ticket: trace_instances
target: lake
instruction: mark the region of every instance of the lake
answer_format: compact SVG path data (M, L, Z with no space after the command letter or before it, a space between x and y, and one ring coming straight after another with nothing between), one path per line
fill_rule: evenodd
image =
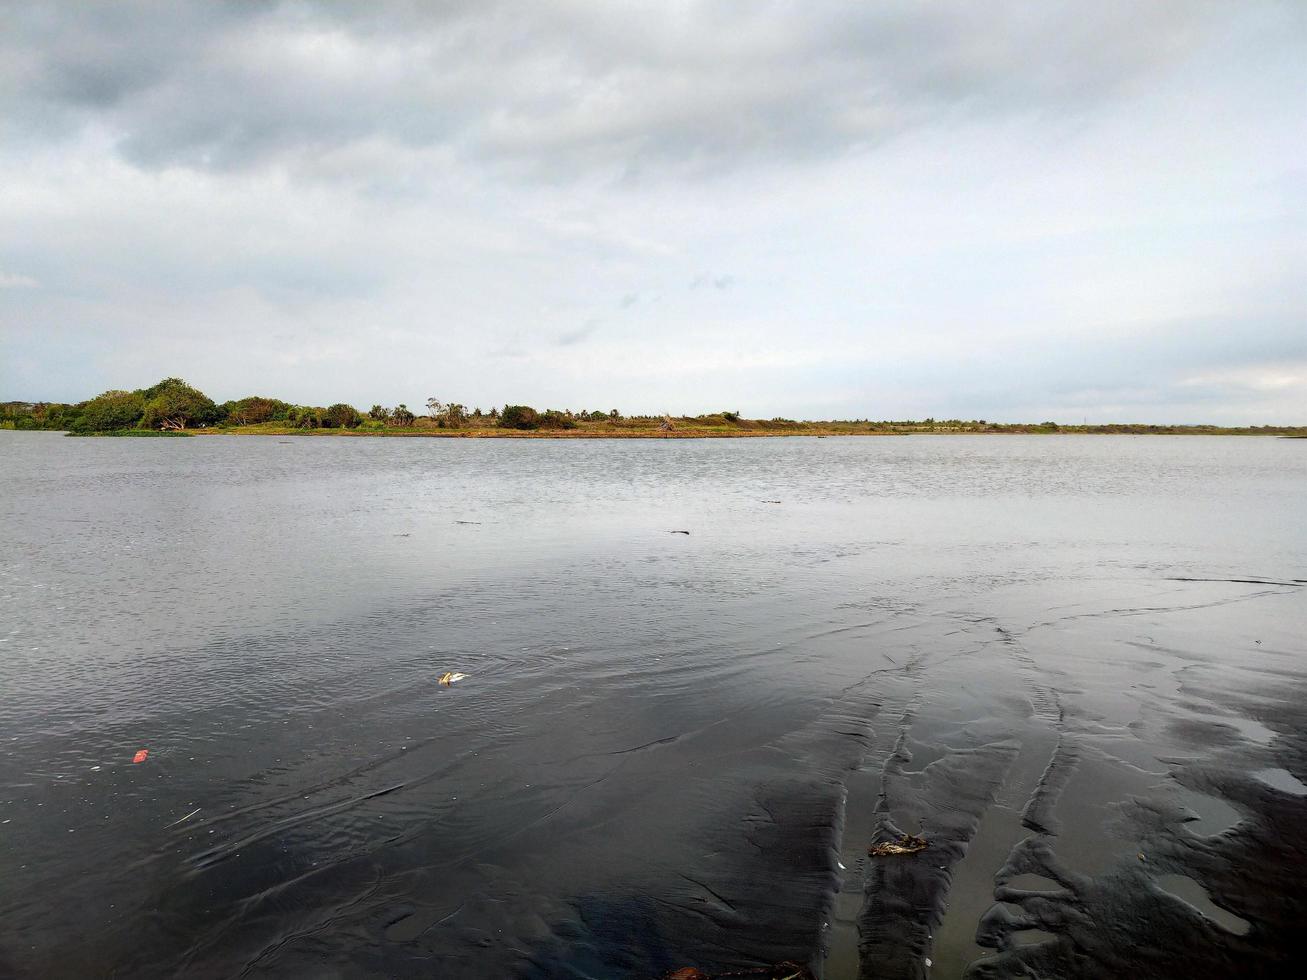
M826 977L1277 976L1297 957L1307 851L1307 441L1221 437L976 436L585 441L316 438L69 439L53 433L0 433L0 973L9 976L228 976L653 977L690 965L712 974L795 960ZM869 856L868 846L912 834L928 843L914 855Z

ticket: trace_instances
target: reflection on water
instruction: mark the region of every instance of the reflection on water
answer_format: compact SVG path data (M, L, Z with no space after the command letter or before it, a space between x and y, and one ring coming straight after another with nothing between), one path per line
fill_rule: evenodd
M840 976L938 976L1105 975L1138 967L1135 954L1191 980L1229 962L1264 971L1290 954L1304 841L1302 720L1306 444L1274 439L981 437L586 442L348 439L71 440L53 434L0 432L0 972L24 975L232 975L651 976L687 964L717 971L795 958ZM1204 905L1159 898L1150 875L1192 879L1249 928L1246 937L1210 925ZM872 841L920 829L932 846L911 858L869 858ZM1279 835L1273 868L1264 850L1268 826Z
M1282 768L1266 768L1253 773L1254 778L1267 785L1282 792L1295 796L1307 796L1307 785L1297 778L1287 770Z
M1212 902L1205 889L1193 879L1182 875L1165 875L1157 878L1157 884L1162 890L1179 898L1204 916L1210 919L1224 929L1238 935L1245 935L1250 929L1248 922L1227 912Z

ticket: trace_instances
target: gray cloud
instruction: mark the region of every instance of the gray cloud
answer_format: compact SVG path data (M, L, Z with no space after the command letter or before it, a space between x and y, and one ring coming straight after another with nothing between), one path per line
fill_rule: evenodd
M559 334L556 341L558 346L568 347L578 344L593 336L600 326L596 320L589 320L579 328Z
M1028 113L1064 117L1128 91L1159 69L1220 35L1230 15L1218 5L1097 4L1090 19L1079 4L745 3L617 6L570 2L522 5L486 0L480 3L123 3L67 6L8 4L1 54L9 138L41 139L94 127L104 130L125 158L140 166L239 169L275 164L306 170L324 153L375 140L411 149L437 149L535 176L570 177L596 170L647 176L682 170L728 171L743 164L828 156L882 141L913 127L964 114L969 119Z

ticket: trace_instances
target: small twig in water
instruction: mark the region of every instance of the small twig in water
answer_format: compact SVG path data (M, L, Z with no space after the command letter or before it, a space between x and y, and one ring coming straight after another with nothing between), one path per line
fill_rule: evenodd
M187 820L200 812L202 808L196 808L195 810L171 824L164 828L169 829Z

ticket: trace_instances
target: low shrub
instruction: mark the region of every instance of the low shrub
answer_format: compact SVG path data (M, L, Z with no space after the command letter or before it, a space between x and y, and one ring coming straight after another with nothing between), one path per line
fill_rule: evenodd
M528 406L516 405L506 405L500 414L498 423L499 427L523 430L534 430L541 427L541 415L534 409Z
M555 429L574 429L578 427L576 421L566 413L556 410L547 410L538 417L538 428Z

